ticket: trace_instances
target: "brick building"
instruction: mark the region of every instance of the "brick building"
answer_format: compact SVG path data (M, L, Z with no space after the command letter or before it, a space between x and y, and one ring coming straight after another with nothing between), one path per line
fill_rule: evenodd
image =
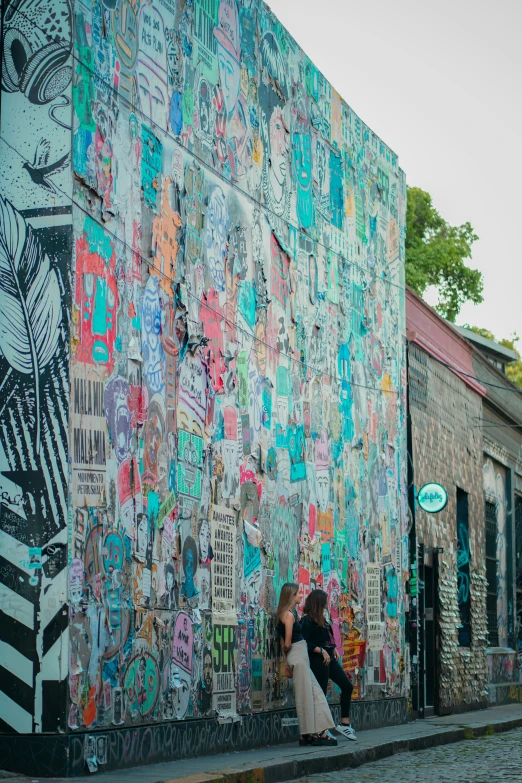
M408 348L409 384L410 500L412 529L410 533L412 570L409 619L412 668L412 706L419 715L444 714L487 706L487 671L486 660L487 632L486 611L485 526L484 522L482 401L486 390L473 377L473 346L412 291L408 289L406 306ZM429 514L421 510L414 497L427 482L440 483L448 493L448 504L439 514Z
M506 366L517 359L517 353L468 330L459 328L460 333L473 343L475 350L473 360L474 373L485 386L486 395L483 399L482 427L483 435L483 481L486 539L487 608L488 640L487 658L488 670L488 696L490 704L502 704L512 701L519 701L522 694L520 683L520 656L522 652L522 561L520 556L522 551L522 392L505 375Z

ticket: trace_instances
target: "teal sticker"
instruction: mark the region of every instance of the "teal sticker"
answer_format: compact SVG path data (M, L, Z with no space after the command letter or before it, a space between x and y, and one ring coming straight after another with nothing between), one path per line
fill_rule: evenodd
M427 483L419 490L417 499L420 507L422 509L428 513L438 513L446 507L448 500L448 496L446 491L443 486L437 483Z

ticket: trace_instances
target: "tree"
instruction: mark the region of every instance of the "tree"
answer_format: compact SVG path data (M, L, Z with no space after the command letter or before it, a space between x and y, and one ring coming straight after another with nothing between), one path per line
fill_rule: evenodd
M473 332L487 339L489 339L513 351L517 354L517 360L512 362L506 366L506 374L508 378L520 388L522 388L522 358L516 344L519 340L519 336L515 333L511 339L505 339L497 340L492 332L484 328L465 324L464 328L468 329Z
M497 343L497 341L493 333L487 329L482 327L473 326L465 323L464 327L470 331L474 332L476 334L492 341Z
M452 226L447 223L433 206L430 194L416 187L409 187L408 192L407 208L406 259L406 282L422 297L429 286L436 286L438 290L438 303L435 309L449 321L454 322L463 304L468 301L478 304L482 301L483 280L482 275L478 270L472 269L465 264L465 259L471 258L471 246L478 238L469 222L459 226Z
M499 343L505 347L514 351L517 355L517 360L506 366L506 376L519 387L522 388L522 359L519 351L515 344L520 338L515 334L511 340L505 339L500 340Z

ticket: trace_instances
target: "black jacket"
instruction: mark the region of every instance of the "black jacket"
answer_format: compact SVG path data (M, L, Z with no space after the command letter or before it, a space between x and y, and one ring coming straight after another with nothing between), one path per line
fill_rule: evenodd
M303 637L307 644L310 655L314 654L314 648L320 647L330 651L334 649L335 644L331 627L326 621L323 626L319 626L309 615L304 615L301 621L301 628Z

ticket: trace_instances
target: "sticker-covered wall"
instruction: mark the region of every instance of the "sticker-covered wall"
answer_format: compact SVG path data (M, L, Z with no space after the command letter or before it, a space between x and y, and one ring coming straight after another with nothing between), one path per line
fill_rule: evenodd
M488 595L497 594L496 601L488 596L488 647L494 647L509 648L508 639L508 618L511 611L507 580L507 569L508 553L510 549L508 535L508 502L506 486L506 468L502 465L485 456L483 473L484 477L484 493L488 526L493 528L488 541L490 545L487 554L489 568L488 573Z
M14 65L3 72L3 89L15 93L20 111L9 119L10 143L25 160L11 177L18 199L6 207L4 225L19 239L6 241L13 269L19 263L25 201L73 205L70 341L61 310L52 313L56 322L30 344L40 359L1 382L25 389L13 415L2 409L2 441L14 484L9 514L42 514L23 493L18 509L15 471L30 468L35 502L57 503L58 491L46 494L45 482L69 479L68 576L69 631L67 729L86 732L85 759L92 770L106 759L107 747L91 730L217 715L220 719L292 706L292 690L279 661L272 619L279 590L286 580L327 590L335 637L359 700L405 695L408 661L404 637L403 588L408 569L405 503L404 213L405 181L396 156L348 107L264 4L251 0L75 0L72 12L67 2L12 2L12 7L32 20L22 46L33 37L53 38L55 65L67 63L73 92L60 71L34 104L19 46L10 44ZM64 182L67 153L59 148L70 100L73 108L72 148L74 187L71 200ZM56 253L42 245L40 264L65 301L68 277L59 271ZM61 417L69 416L69 459L64 431L44 466L30 459L39 442L48 450ZM49 539L65 526L65 514L45 505ZM30 269L24 297L44 323ZM60 400L69 378L58 371L67 358L70 347L70 398ZM23 437L23 465L14 464L13 437ZM44 550L35 571L40 590L45 576ZM28 131L27 110L37 113L41 128ZM69 22L59 42L54 28L63 17ZM2 344L2 361L9 370L10 349ZM10 29L9 11L4 26L4 52ZM20 424L20 405L29 407Z
M73 13L68 0L8 0L2 4L2 42L0 110L0 591L0 731L25 733L66 730L65 699L68 655L67 614L67 550L70 284L72 245L72 211L71 142L73 62L71 52Z

